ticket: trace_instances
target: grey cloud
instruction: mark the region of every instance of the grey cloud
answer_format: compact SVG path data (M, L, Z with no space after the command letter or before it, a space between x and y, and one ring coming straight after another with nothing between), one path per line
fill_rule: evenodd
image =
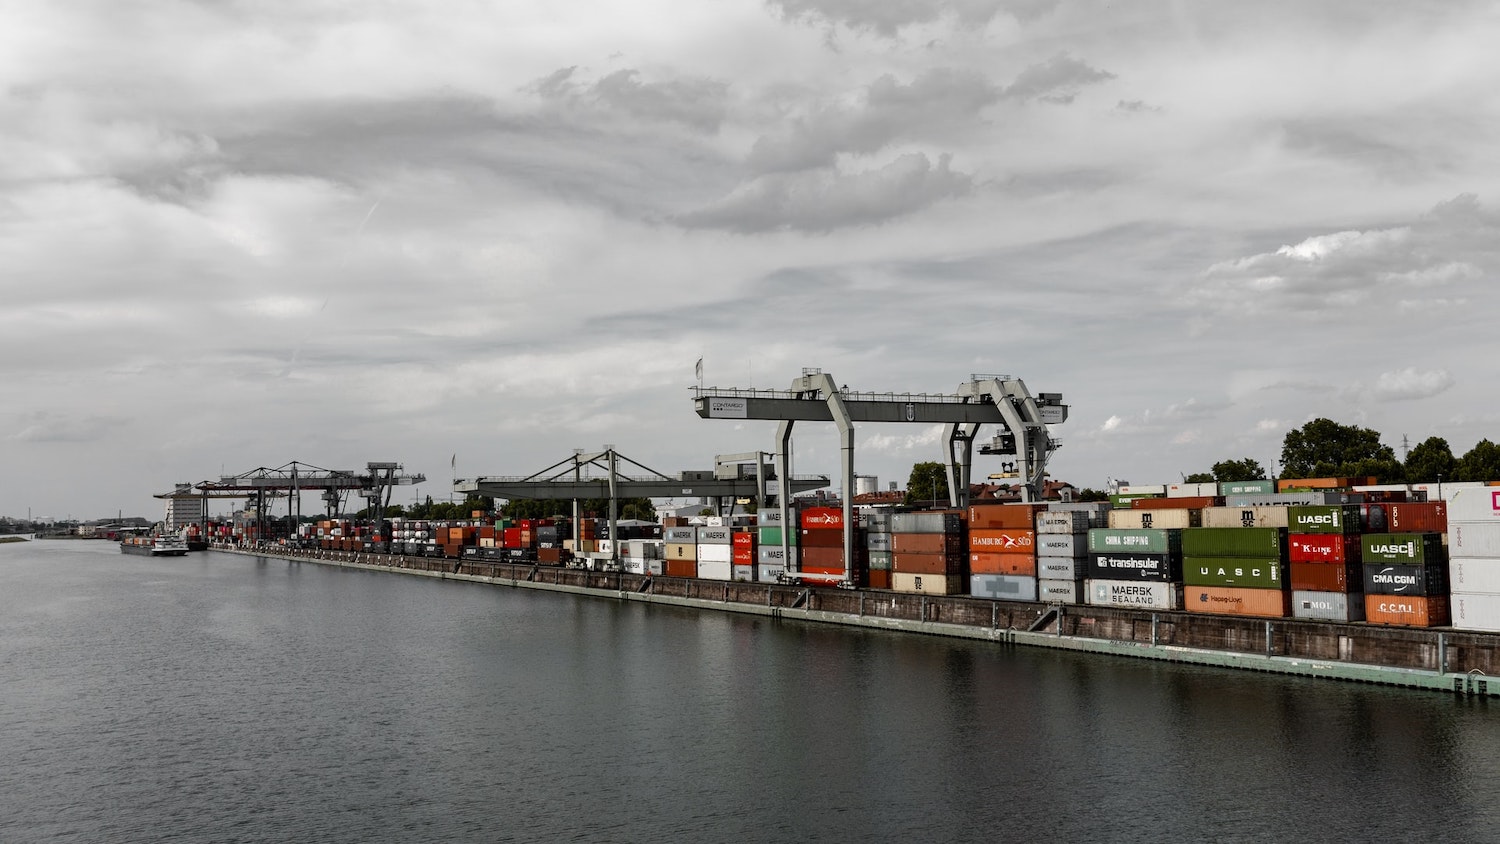
M98 415L89 415L73 417L49 411L39 411L23 415L19 420L21 427L10 438L17 441L35 443L80 443L100 440L115 429L122 427L127 423L123 418Z
M1409 137L1382 138L1392 130L1389 120L1382 119L1365 121L1337 121L1330 119L1309 119L1287 122L1282 128L1284 145L1288 148L1346 164L1357 164L1386 178L1406 179L1428 171L1449 169L1453 164L1432 144L1422 144L1420 148L1412 146Z
M1447 370L1441 369L1421 372L1414 367L1408 367L1400 370L1381 373L1373 388L1374 398L1383 401L1397 401L1429 398L1445 391L1454 385L1455 379Z
M1101 83L1115 78L1114 74L1093 68L1081 61L1060 53L1046 61L1029 66L1018 75L1013 83L1004 89L1003 95L1006 99L1029 100L1039 100L1061 104L1070 103L1083 86Z
M763 136L756 141L748 158L748 164L757 173L785 172L832 165L840 152L872 154L898 139L940 137L977 121L977 112L998 100L1001 90L978 73L943 68L926 72L905 85L890 75L882 76L867 88L861 108L827 107L795 121L780 134Z
M605 77L595 84L593 91L600 101L614 108L648 119L678 123L705 131L716 131L724 117L728 85L713 80L684 78L652 83L640 81L638 71L622 70Z
M1440 205L1408 225L1314 235L1268 252L1216 263L1189 285L1184 302L1211 311L1244 315L1268 312L1307 315L1336 310L1346 315L1392 310L1389 305L1405 295L1432 301L1441 290L1456 302L1463 302L1462 292L1487 290L1485 283L1500 270L1500 215L1481 206L1473 195L1462 195Z
M679 216L678 222L691 228L720 228L745 233L784 230L823 232L845 227L880 223L908 214L944 199L965 195L973 191L973 177L950 169L949 156L943 155L934 166L923 153L906 153L882 169L856 173L844 173L832 170L763 176L711 207Z
M945 2L925 2L921 0L769 0L768 7L779 9L785 18L815 23L842 24L855 30L872 32L887 37L893 37L905 26L932 23L950 16L957 25L965 27L982 27L999 15L1006 14L1022 22L1033 21L1051 12L1058 4L1057 0L949 0Z

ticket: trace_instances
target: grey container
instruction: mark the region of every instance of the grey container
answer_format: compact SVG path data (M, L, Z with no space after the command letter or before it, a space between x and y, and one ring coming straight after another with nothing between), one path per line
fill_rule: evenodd
M883 551L888 552L892 550L891 545L891 534L887 533L867 533L865 540L865 547L871 551Z
M1040 534L1036 536L1035 548L1038 557L1062 557L1072 559L1083 559L1087 557L1088 551L1088 539L1087 534L1066 534L1058 533Z
M1352 503L1358 503L1363 499L1363 495L1346 493L1317 491L1307 492L1237 495L1225 496L1224 506L1237 507L1267 505L1294 506L1330 505Z
M673 543L696 543L697 539L697 528L693 527L668 527L663 529L663 541Z
M1039 578L1037 582L1037 599L1042 602L1072 604L1081 604L1086 593L1083 580L1070 579L1056 580Z
M757 549L757 563L764 565L785 565L786 561L782 546L776 545L760 545ZM797 551L796 546L792 546L789 551L793 560L797 560Z
M940 512L930 513L902 513L894 514L891 521L891 533L919 533L958 534L962 532L963 526L962 516L958 513Z
M891 521L892 513L886 509L877 511L870 511L859 514L859 526L870 531L890 533L891 529Z
M732 545L732 530L727 527L698 527L696 543L711 545Z
M1108 518L1104 515L1096 519L1090 513L1081 511L1053 511L1049 510L1036 514L1036 533L1041 534L1071 534L1086 533L1089 528L1099 526L1096 522Z
M1292 617L1300 619L1348 622L1363 621L1365 617L1364 608L1364 595L1360 593L1346 594L1348 593L1310 591L1292 591Z
M1037 579L1033 577L1010 575L979 574L970 576L970 594L976 597L1000 600L1033 601L1037 599Z
M1070 558L1054 557L1037 557L1037 574L1039 579L1081 579L1087 574L1087 565L1086 558L1082 560Z

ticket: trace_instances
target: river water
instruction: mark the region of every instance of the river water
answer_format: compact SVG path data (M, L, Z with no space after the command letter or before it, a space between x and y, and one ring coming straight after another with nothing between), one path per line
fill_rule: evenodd
M121 555L111 542L41 541L0 547L0 842L829 841L1480 841L1500 838L1500 705L1430 693L755 618L215 553L161 559Z

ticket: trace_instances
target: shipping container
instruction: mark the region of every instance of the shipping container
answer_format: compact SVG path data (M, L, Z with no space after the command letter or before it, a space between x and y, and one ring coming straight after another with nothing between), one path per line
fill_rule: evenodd
M821 547L805 547L801 548L801 560L803 568L811 567L832 569L837 568L841 569L845 567L844 550L840 547L829 548ZM864 549L855 549L855 555L852 566L857 569L863 567L864 561ZM700 562L701 558L701 546L700 548Z
M754 565L745 565L737 564L732 567L732 579L735 581L749 582L754 581Z
M1220 482L1218 486L1218 496L1231 496L1257 494L1272 494L1276 492L1274 480L1248 480L1246 481L1228 481Z
M1181 531L1162 529L1125 529L1104 528L1090 530L1088 537L1088 551L1095 553L1179 554L1181 549Z
M960 534L964 528L964 518L961 513L950 511L928 512L897 513L892 516L891 525L891 533L896 534L927 533L950 534Z
M971 575L985 574L990 575L1009 575L1033 577L1037 576L1037 559L1033 554L971 552L969 556L969 571Z
M701 543L696 546L696 560L699 564L700 572L702 571L704 564L731 564L733 559L733 549L731 545L725 544L705 544ZM705 576L700 573L700 578Z
M1081 604L1086 593L1083 579L1037 579L1037 600L1048 603Z
M1182 608L1183 588L1180 584L1161 582L1121 581L1096 579L1090 579L1085 582L1086 601L1089 605L1126 607L1140 609L1158 609L1173 610Z
M669 527L663 529L663 540L670 543L697 543L697 528L693 527Z
M1363 571L1361 565L1356 562L1333 563L1317 562L1293 562L1289 564L1288 581L1292 591L1327 592L1363 592Z
M722 561L708 561L698 560L696 566L697 571L696 575L699 579L708 580L728 581L733 579L733 566L728 560Z
M798 544L802 546L821 547L834 547L843 548L844 535L842 530L828 529L803 529L800 533L800 540ZM862 546L863 542L857 543Z
M1433 563L1422 565L1393 565L1364 563L1363 568L1363 591L1367 594L1435 596L1449 593L1446 565Z
M697 570L696 561L689 559L674 559L669 556L664 562L664 572L667 577L693 578L697 577Z
M892 566L892 552L888 551L868 551L868 567L872 570L890 570Z
M894 570L891 574L891 589L901 592L946 595L962 594L966 583L961 575L922 574L906 573Z
M1063 534L1059 533L1043 534L1038 533L1037 538L1036 556L1060 557L1072 559L1086 559L1088 552L1087 533L1075 534Z
M1366 505L1370 516L1367 522L1367 530L1394 533L1411 533L1446 532L1448 525L1447 506L1444 502L1418 503L1404 502ZM1377 519L1383 519L1383 524L1376 529Z
M1184 591L1184 609L1190 612L1277 618L1289 617L1291 613L1291 593L1280 589L1252 588L1195 585L1186 587Z
M1132 509L1165 510L1200 510L1220 504L1216 496L1194 496L1192 497L1177 497L1142 499L1132 502Z
M1166 485L1152 485L1126 484L1118 487L1118 494L1127 495L1165 496L1166 492Z
M1286 554L1286 530L1282 528L1235 527L1227 528L1206 528L1186 529L1181 536L1182 556L1207 557L1213 556L1228 557L1264 557L1283 558Z
M976 504L967 508L969 530L981 529L985 530L1008 529L1034 530L1037 514L1046 508L1044 504Z
M759 563L755 568L755 582L772 583L779 582L785 569L782 565Z
M1202 511L1201 526L1205 528L1224 528L1239 527L1262 528L1288 528L1288 510L1287 506L1257 505L1251 506L1206 508Z
M1459 557L1483 558L1500 557L1500 522L1458 522L1450 520L1448 530L1448 542L1447 551L1450 558Z
M799 526L804 529L828 529L842 531L845 523L842 508L820 507L814 507L801 510Z
M1446 553L1442 543L1443 535L1436 533L1384 533L1380 534L1363 534L1361 552L1363 562L1367 564L1380 563L1384 564L1415 565L1446 562Z
M1500 555L1485 558L1451 557L1448 566L1450 591L1454 593L1491 593L1500 594Z
M1182 483L1168 484L1166 488L1166 497L1171 498L1214 498L1220 494L1218 484L1213 482L1206 483Z
M1362 538L1356 534L1288 534L1288 559L1293 562L1352 563L1361 562Z
M1125 494L1112 494L1108 496L1112 509L1130 509L1135 501L1148 498L1162 497L1157 495L1142 493L1129 493Z
M1086 572L1089 579L1126 582L1145 581L1165 582L1181 580L1181 557L1174 554L1156 554L1122 552L1118 553L1096 553L1089 556Z
M1033 602L1038 599L1037 578L1028 576L1011 576L999 574L971 574L969 594L976 597L997 600L1024 601Z
M669 560L688 561L696 560L697 547L695 544L685 543L666 542L663 547L665 558Z
M868 583L868 587L874 589L891 589L891 582L892 572L888 569L877 570L872 568L867 574Z
M1202 511L1197 509L1166 509L1160 510L1133 509L1111 511L1108 517L1109 529L1170 529L1177 530L1201 526Z
M1367 594L1365 598L1365 613L1367 622L1373 624L1415 627L1429 627L1446 626L1449 622L1449 598L1445 596L1422 597L1416 596L1396 596Z
M1463 489L1453 495L1447 502L1447 516L1450 521L1470 523L1483 522L1491 522L1500 523L1500 488L1489 487Z
M1291 533L1338 534L1348 534L1359 533L1362 528L1360 508L1357 504L1294 506L1287 514L1287 528Z
M1036 514L1036 530L1038 534L1066 535L1083 534L1090 528L1107 526L1107 511L1096 515L1083 511L1050 511Z
M745 548L753 550L758 543L756 534L745 530L735 530L732 535L732 545L736 548Z
M905 552L897 551L892 553L891 569L896 572L903 572L911 574L962 574L967 561L966 557L953 555Z
M757 564L779 567L785 567L787 559L786 554L781 545L760 545L757 549ZM785 550L789 552L794 563L797 558L797 551L795 546Z
M783 524L781 510L778 508L763 508L756 511L756 521L758 525L763 527L770 526L780 527ZM793 506L788 512L790 517L795 521L797 518L797 510Z
M896 553L966 553L968 549L961 535L953 534L923 533L892 533L892 550Z
M865 547L871 551L879 551L888 552L892 550L891 533L872 533L866 533L865 542Z
M1451 625L1456 629L1500 633L1500 594L1492 593L1475 593L1466 591L1462 592L1455 590L1449 597L1452 616Z
M1036 533L1029 529L971 529L969 533L969 550L974 552L1019 553L1035 554L1036 544Z
M786 533L786 543L793 546L798 544L798 531L785 532L779 527L758 528L760 546L775 545L780 546L783 542L783 534Z
M697 528L696 542L700 545L707 545L711 544L729 546L732 541L732 531L725 527L710 527L706 526Z
M1360 593L1350 594L1339 592L1301 591L1293 590L1292 595L1292 617L1300 619L1342 622L1355 622L1364 620L1364 596Z
M1286 584L1286 563L1277 557L1191 557L1183 555L1183 581L1185 585L1200 587L1228 587L1281 590Z
M881 510L870 510L862 511L859 515L858 526L872 532L891 533L891 510Z
M1223 502L1225 506L1237 507L1266 505L1275 506L1321 506L1360 503L1364 497L1356 493L1321 491L1309 491L1294 493L1255 494L1227 496Z
M1082 580L1087 574L1087 555L1082 559L1043 556L1037 558L1037 575L1039 579L1058 580Z

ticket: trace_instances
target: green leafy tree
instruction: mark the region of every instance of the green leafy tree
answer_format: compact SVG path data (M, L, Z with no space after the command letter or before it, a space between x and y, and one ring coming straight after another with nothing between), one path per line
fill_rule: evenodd
M1410 482L1419 483L1435 482L1441 479L1455 480L1458 461L1453 454L1447 440L1441 437L1433 436L1413 447L1408 454L1405 463L1405 479Z
M948 500L949 491L947 482L946 469L942 463L933 461L915 463L908 480L905 504L911 505L921 502L944 502Z
M1486 439L1482 439L1468 452L1459 459L1456 469L1457 480L1465 481L1482 481L1500 480L1500 446Z
M1221 482L1230 481L1265 480L1266 476L1265 469L1255 459L1245 458L1240 460L1226 460L1215 463L1212 468L1212 480Z
M1299 429L1288 432L1285 436L1281 458L1283 478L1348 477L1371 476L1398 482L1404 478L1404 467L1390 447L1381 444L1379 433L1370 429L1340 424L1324 417L1309 422Z
M1097 502L1108 501L1109 497L1107 492L1091 488L1084 488L1076 495L1076 500L1082 502Z
M1183 476L1183 483L1187 484L1206 483L1213 482L1217 479L1210 473L1197 472Z

